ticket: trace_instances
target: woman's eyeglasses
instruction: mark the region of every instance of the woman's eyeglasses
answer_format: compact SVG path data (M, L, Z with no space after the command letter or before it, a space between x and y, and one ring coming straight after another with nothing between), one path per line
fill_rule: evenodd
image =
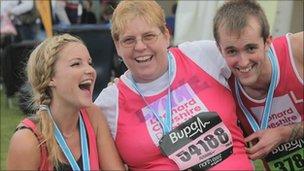
M156 42L158 38L158 37L161 33L161 32L157 34L156 33L152 33L144 34L139 40L140 40L146 45L152 44ZM137 43L138 39L135 38L137 37L127 37L120 40L121 45L126 48L131 48L135 47L136 43Z

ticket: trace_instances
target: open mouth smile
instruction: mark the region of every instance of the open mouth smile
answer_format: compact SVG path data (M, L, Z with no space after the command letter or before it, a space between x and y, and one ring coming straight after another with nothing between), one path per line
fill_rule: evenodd
M82 90L86 90L91 92L91 88L93 83L93 80L91 79L87 79L83 81L79 84L79 88Z
M153 55L148 55L150 56L142 56L135 58L136 62L141 63L143 63L151 61L153 57Z
M237 67L236 68L237 70L242 73L247 73L251 71L253 69L254 65L252 65L245 68Z

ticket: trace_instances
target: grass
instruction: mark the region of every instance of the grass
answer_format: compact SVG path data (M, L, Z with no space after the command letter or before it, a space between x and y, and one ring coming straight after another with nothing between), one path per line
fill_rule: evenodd
M9 108L8 105L8 101L5 95L3 90L0 90L1 111L0 115L1 115L0 119L1 123L1 127L0 138L1 141L0 145L1 147L0 170L6 170L6 159L9 142L10 138L14 132L15 129L19 122L25 117L19 109L17 105L17 99L12 97L13 107ZM261 171L259 170L263 170L263 168L262 161L258 160L254 162L256 170Z
M264 171L264 167L262 161L260 160L256 160L255 162L254 160L255 170L258 171Z
M14 132L15 129L17 125L21 120L24 116L17 106L16 98L12 98L13 105L10 109L8 106L8 101L3 90L0 90L0 99L1 103L0 110L0 124L1 128L0 137L0 150L1 154L0 163L0 169L2 170L6 170L6 157L10 138Z

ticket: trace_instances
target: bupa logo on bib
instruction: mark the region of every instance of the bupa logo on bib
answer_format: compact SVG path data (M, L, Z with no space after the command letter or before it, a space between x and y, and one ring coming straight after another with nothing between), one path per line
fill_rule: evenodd
M167 156L175 162L181 170L189 169L190 168L194 170L204 170L212 167L221 162L227 158L232 154L232 139L231 135L229 131L220 118L217 113L213 112L202 112L183 123L162 138L159 144L163 154Z

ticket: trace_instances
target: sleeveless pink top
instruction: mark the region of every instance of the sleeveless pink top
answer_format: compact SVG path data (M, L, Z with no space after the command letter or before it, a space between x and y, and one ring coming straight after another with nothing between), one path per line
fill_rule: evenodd
M173 128L174 128L200 112L212 111L216 111L221 119L232 135L233 145L233 153L229 157L209 170L221 170L225 169L234 170L252 170L253 167L246 154L244 141L241 130L237 125L236 108L233 98L229 89L224 86L206 72L182 52L177 48L172 48L171 51L174 57L176 71L173 76L170 87L171 91L172 116ZM104 109L109 121L116 122L116 127L110 124L115 133L115 142L122 158L131 170L143 170L147 169L156 170L177 170L178 168L174 162L162 154L158 146L158 142L162 135L162 128L158 120L151 114L149 107L156 111L159 113L164 113L166 102L167 88L160 92L149 96L144 96L149 106L144 102L141 96L133 89L131 84L124 80L119 80L117 87L117 98L112 93L108 92L111 96L111 100L117 105L117 113L107 113L108 108L112 108L111 104L104 103L100 106ZM101 94L95 103L98 103L107 97ZM105 92L111 90L106 88Z
M87 115L87 111L84 109L82 109L81 112L82 117L86 128L89 146L90 166L91 170L99 170L99 162L97 148L96 140L96 136L93 128ZM39 170L43 171L44 170L53 170L53 166L52 164L48 162L48 153L45 142L41 144L40 149L41 154L40 159L40 163ZM39 143L43 142L44 140L41 133L37 128L35 124L31 119L25 118L22 122L24 126L30 129L37 136Z

